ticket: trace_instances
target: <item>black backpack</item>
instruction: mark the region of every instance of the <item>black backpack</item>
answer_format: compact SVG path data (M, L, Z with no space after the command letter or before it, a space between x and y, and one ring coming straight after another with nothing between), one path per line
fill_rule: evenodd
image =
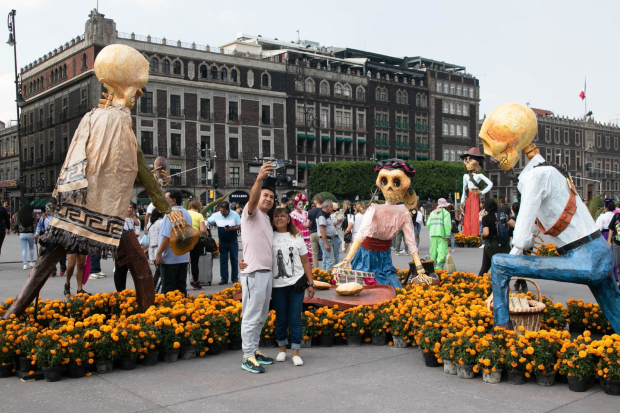
M496 213L496 223L497 235L499 243L500 246L509 244L510 239L509 235L508 230L505 225L500 222L499 214Z

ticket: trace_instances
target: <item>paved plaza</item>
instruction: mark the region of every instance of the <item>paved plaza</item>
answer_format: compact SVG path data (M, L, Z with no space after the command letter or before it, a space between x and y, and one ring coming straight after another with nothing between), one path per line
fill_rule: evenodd
M486 411L509 412L618 412L617 399L606 394L596 385L584 393L569 392L567 384L557 384L549 389L531 382L519 387L502 382L496 385L484 384L480 378L465 380L444 374L442 368L426 368L418 348L401 349L385 346L364 345L360 347L337 346L330 348L314 347L302 350L304 367L294 367L291 361L266 366L267 374L255 375L240 370L242 352L226 350L220 354L171 364L161 363L152 367L140 367L132 371L121 371L74 380L67 378L55 383L41 381L24 383L15 378L0 379L0 411L38 412L43 411L82 412L216 412L283 411L306 412L326 411L351 412L429 412L446 411L471 412ZM0 258L0 300L16 296L28 274L22 267L18 238L12 235L6 239ZM572 297L595 301L586 286L541 281L539 285L543 293L563 302ZM480 268L482 249L457 248L453 255L458 270L477 273ZM102 260L102 269L109 277L88 281L84 289L91 293L114 291L113 261ZM49 280L41 292L41 297L48 299L62 298L64 278L56 277ZM422 229L421 256L428 254L428 230ZM407 267L408 257L394 256L396 267ZM214 283L219 282L219 262L217 258L214 262ZM221 289L218 285L203 290L208 294ZM270 356L276 356L276 348L263 350ZM128 288L133 287L129 277Z

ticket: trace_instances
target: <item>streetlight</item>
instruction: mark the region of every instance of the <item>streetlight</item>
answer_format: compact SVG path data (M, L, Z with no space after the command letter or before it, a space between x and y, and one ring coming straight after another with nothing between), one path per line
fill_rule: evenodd
M296 72L295 81L301 81L303 86L304 116L304 124L305 146L304 150L306 173L305 171L306 179L306 183L308 190L308 196L310 196L309 170L308 159L308 131L314 131L315 119L314 113L307 108L305 77L305 67L307 60L303 59L301 62L298 58L295 62L295 68ZM308 128L309 123L312 125Z
M18 162L20 174L19 179L20 203L20 208L24 203L24 190L22 153L21 130L21 124L20 109L25 103L21 91L21 79L18 73L17 65L16 42L15 20L16 10L13 9L8 15L7 20L7 24L9 32L9 38L7 42L8 45L14 48L14 66L15 74L16 96L15 103L16 101L17 123L17 133L19 157Z

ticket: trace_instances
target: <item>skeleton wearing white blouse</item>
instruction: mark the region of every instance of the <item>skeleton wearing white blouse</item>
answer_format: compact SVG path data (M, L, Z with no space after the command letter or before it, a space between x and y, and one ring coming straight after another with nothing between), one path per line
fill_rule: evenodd
M475 183L471 181L469 174L464 174L463 177L462 203L464 206L469 190L479 190L482 195L486 194L492 189L493 185L492 183L485 175L477 173L472 173L471 176L473 176ZM479 188L481 181L483 181L487 184L485 188L481 190Z

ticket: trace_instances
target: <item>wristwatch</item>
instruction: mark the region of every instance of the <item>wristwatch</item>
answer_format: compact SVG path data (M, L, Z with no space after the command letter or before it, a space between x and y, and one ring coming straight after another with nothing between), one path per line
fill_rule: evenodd
M314 288L314 284L309 284L308 287L310 287Z

